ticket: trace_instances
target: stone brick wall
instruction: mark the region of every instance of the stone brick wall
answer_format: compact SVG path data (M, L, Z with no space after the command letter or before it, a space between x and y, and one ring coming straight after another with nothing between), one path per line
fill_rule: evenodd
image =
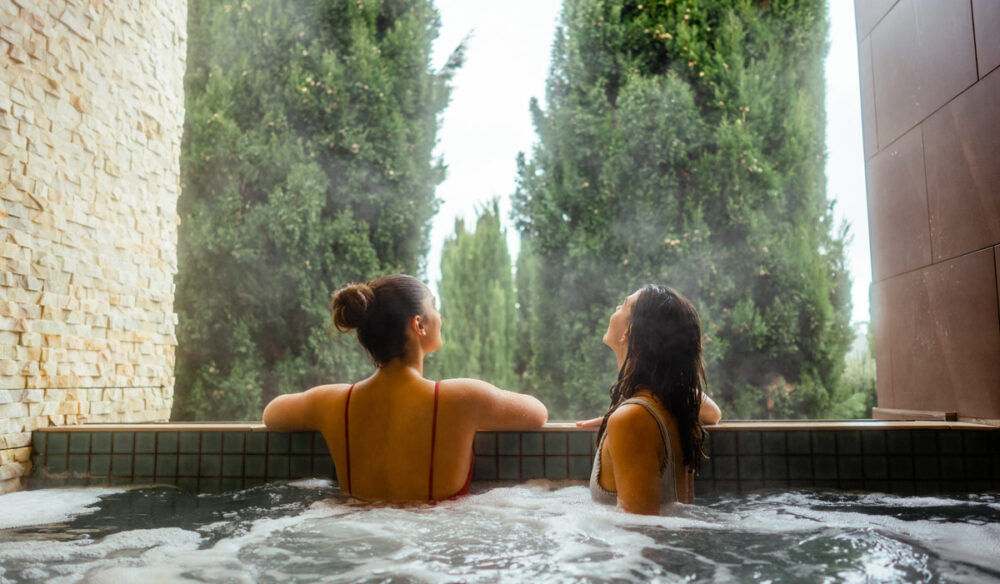
M41 427L89 422L166 421L172 404L176 315L173 311L180 145L183 125L183 80L186 51L186 0L0 0L0 492L17 488L30 469L30 431Z

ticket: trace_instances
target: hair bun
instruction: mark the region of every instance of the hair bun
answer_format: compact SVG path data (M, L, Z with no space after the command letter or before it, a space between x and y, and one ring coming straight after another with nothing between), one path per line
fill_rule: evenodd
M348 285L334 293L331 307L334 325L341 332L346 332L360 327L367 321L375 301L374 293L371 287L366 283Z

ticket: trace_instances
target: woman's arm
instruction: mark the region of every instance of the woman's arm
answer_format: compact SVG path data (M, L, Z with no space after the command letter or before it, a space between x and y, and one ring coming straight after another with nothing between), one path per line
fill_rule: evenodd
M339 387L335 385L327 385L313 388L305 392L281 395L270 402L265 408L263 414L263 421L269 430L284 432L304 430L312 430L318 428L317 414L323 409L318 407L318 400L327 394L329 390Z
M699 418L702 423L712 425L716 424L721 420L722 416L721 410L715 402L706 394L702 392L702 399L699 412Z
M716 424L721 420L722 416L721 410L715 402L706 394L702 392L702 400L699 411L699 420L704 424L712 425ZM580 427L585 427L600 426L604 418L602 417L586 420L576 421L576 425Z
M658 515L660 511L661 482L660 477L660 445L662 440L657 422L645 409L637 405L626 405L617 409L609 418L604 448L609 449L619 506L626 512L649 515ZM669 452L662 455L669 456Z
M541 426L547 421L548 415L546 407L537 399L529 395L502 390L484 381L472 379L453 379L443 383L460 385L467 397L470 405L469 415L476 423L476 428L482 430L507 430L537 428Z

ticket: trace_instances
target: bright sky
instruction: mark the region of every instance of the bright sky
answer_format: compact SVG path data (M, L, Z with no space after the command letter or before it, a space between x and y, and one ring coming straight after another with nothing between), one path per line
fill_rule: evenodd
M517 152L529 153L536 138L528 107L530 97L544 98L552 42L562 0L509 0L505 2L471 2L467 0L436 0L443 25L434 48L434 67L440 67L454 48L470 33L465 64L455 77L451 102L444 114L437 152L448 167L447 177L436 192L442 203L433 224L427 275L434 289L440 279L440 254L444 239L454 232L455 219L462 218L471 226L479 206L499 195L512 258L516 258L519 245L518 236L509 221L510 197L515 188ZM828 0L831 5L830 51L826 63L827 96L827 196L835 200L835 214L838 224L848 222L853 238L846 251L853 282L853 322L869 321L868 291L871 279L856 43L853 0Z

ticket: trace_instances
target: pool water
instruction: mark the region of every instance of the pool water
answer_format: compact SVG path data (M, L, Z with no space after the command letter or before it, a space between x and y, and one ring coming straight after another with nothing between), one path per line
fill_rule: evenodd
M1000 495L945 497L900 497L888 495L813 491L774 492L704 499L696 506L677 505L668 517L637 517L591 502L587 487L547 482L502 487L476 484L472 496L431 506L371 504L348 498L327 481L313 480L257 487L235 493L196 495L169 488L115 489L52 489L0 495L0 584L27 582L221 582L835 582L1000 582Z

